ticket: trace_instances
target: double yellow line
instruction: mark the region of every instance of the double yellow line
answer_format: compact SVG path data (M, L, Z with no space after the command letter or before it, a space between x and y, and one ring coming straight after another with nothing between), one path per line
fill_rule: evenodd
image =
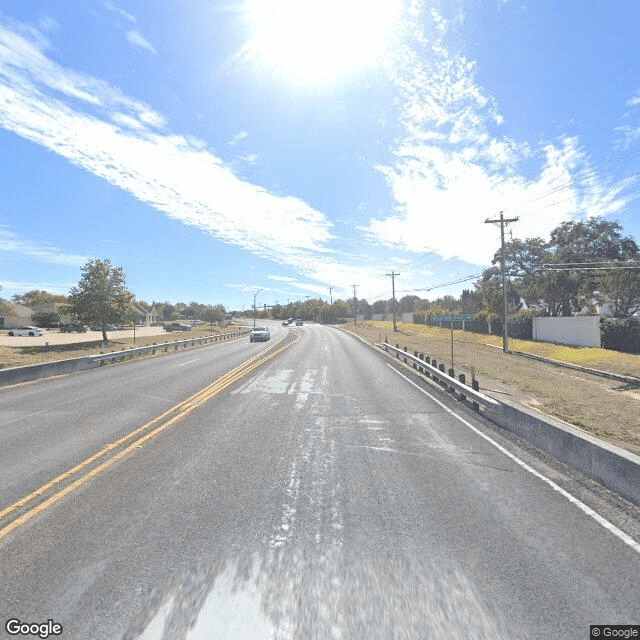
M301 336L292 332L287 334L271 347L257 354L190 397L172 407L157 417L114 442L105 446L102 450L0 511L0 520L21 509L67 480L71 478L102 458L106 458L103 462L19 516L0 529L0 540L83 485L144 444L234 383L297 342ZM144 433L144 435L113 455L107 457L122 445ZM296 336L294 340L279 347L277 346L290 335Z

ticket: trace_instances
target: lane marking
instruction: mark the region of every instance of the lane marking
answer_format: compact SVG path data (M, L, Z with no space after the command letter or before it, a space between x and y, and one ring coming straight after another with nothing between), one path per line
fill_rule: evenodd
M24 506L36 498L43 496L46 492L128 441L167 418L168 420L79 478L0 529L0 540L38 514L57 502L92 478L108 468L113 464L184 417L229 386L260 366L272 359L297 342L299 338L274 350L286 335L273 345L255 355L192 396L168 409L159 416L105 447L97 453L4 509L0 513L1 518Z
M395 368L391 364L386 363L393 371L431 399L446 411L487 441L525 470L540 479L598 523L638 553L640 553L640 544L632 538L567 491L517 457L452 410Z
M175 365L168 368L177 368L182 367L195 362L199 361L199 357L195 359L191 360L181 364Z

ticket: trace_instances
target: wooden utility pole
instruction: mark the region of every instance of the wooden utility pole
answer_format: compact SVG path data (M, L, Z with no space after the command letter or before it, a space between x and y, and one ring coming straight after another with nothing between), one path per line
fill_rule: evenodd
M503 352L508 354L508 325L507 302L506 276L505 269L505 257L504 234L505 226L512 222L517 222L519 218L504 219L503 212L500 212L500 218L494 220L486 219L485 223L499 224L501 231L501 270L503 293L504 323L503 321Z
M393 331L395 332L397 331L396 324L396 310L395 287L395 277L400 275L400 273L395 273L392 269L392 272L385 275L392 278L392 302L393 324Z
M353 284L354 302L354 325L357 325L357 321L356 312L357 305L356 288L359 285Z

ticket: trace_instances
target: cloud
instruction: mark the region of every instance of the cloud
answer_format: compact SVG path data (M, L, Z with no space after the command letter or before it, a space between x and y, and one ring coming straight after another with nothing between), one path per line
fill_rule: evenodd
M123 17L134 25L137 21L134 15L120 8L110 1L104 2L104 5L107 9L116 13Z
M250 135L245 131L240 131L232 136L228 141L228 145L232 146L236 146L240 141L245 139Z
M66 295L72 287L77 285L77 283L57 284L42 282L30 282L8 281L0 281L3 292L8 298L8 293L19 294L35 290L44 290L57 295Z
M520 221L513 226L513 234L521 237L546 235L559 223L573 217L613 213L624 206L624 182L613 184L595 177L587 155L577 138L565 136L536 148L499 133L504 120L495 101L475 80L475 63L463 55L449 51L442 40L445 18L434 12L432 33L426 33L415 23L405 46L400 49L387 70L400 95L400 119L406 134L393 148L394 162L377 167L386 179L396 203L393 215L370 220L361 230L374 240L388 247L419 252L435 246L439 255L446 259L456 257L473 264L488 264L499 243L495 228L483 222L503 210L511 217L520 216Z
M296 197L275 195L260 186L238 178L222 160L209 151L202 141L167 132L164 118L147 105L128 97L104 82L58 65L45 56L39 42L0 25L0 126L40 145L120 188L172 218L201 229L222 241L239 246L255 254L294 268L298 273L313 274L323 271L323 259L333 253L327 243L332 239L330 222L324 215Z
M130 30L126 33L126 37L130 44L131 44L138 48L146 50L155 55L157 52L151 43L137 30Z
M23 258L48 263L75 266L81 266L85 264L89 258L86 256L81 256L63 253L59 248L47 243L34 241L23 238L6 227L0 227L0 254L6 254L13 257Z

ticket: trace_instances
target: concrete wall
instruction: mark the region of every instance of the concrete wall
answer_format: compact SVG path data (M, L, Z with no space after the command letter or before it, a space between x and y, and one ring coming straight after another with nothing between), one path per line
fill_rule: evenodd
M413 321L414 313L412 312L403 312L401 318L402 316L402 322L411 323L413 323L414 319Z
M539 317L533 318L533 339L537 340L577 346L600 347L600 316L575 316L573 317Z
M92 362L90 358L86 357L50 362L41 364L0 369L0 386L24 382L88 369L99 366L99 362Z
M563 462L594 478L609 488L640 506L640 458L625 450L592 437L579 430L558 422L548 416L539 416L525 408L512 405L501 400L502 407L499 412L486 411L487 418L526 439L533 444Z
M385 320L385 315L387 314L372 314L372 320L377 321L381 321Z

